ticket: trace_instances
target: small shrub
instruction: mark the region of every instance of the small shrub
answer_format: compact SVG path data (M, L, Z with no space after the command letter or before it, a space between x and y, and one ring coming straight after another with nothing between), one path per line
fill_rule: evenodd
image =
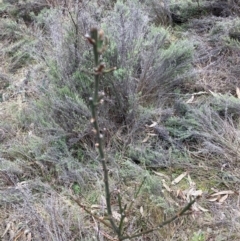
M221 112L215 111L220 107L218 102L215 98L209 106L209 103L203 104L199 107L188 107L183 113L175 112L179 115L168 119L166 123L166 127L169 131L170 136L176 141L182 143L182 145L186 146L190 153L197 154L197 156L203 158L203 160L209 160L209 158L213 158L212 163L216 161L216 165L221 165L221 160L231 159L231 155L236 152L238 153L238 146L237 142L233 141L233 136L238 134L234 130L234 122L228 111L228 108L226 105L224 109L226 112L223 116ZM230 106L229 111L236 112L237 110L232 109L232 111Z

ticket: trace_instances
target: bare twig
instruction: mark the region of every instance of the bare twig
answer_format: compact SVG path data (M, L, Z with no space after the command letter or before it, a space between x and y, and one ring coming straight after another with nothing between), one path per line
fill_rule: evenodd
M91 36L86 36L88 40L93 46L94 57L95 67L95 75L94 92L93 97L90 98L91 109L92 115L91 123L93 124L94 128L94 132L96 136L96 142L95 146L97 147L99 152L103 170L104 176L105 194L107 210L109 220L111 224L112 228L116 234L120 237L120 231L113 219L112 212L110 197L110 192L108 176L108 171L105 157L104 153L103 140L103 134L101 134L97 119L97 107L100 101L102 100L103 96L99 96L99 85L100 75L102 75L104 71L105 65L99 61L100 56L103 52L105 48L105 42L106 40L104 36L104 32L101 30L98 31L96 28L91 28Z
M184 215L191 207L195 202L196 201L195 199L193 200L186 205L181 211L171 218L163 222L159 225L156 227L139 233L132 235L128 235L121 237L120 241L127 239L131 239L142 236L155 231L170 223L179 218L179 217Z

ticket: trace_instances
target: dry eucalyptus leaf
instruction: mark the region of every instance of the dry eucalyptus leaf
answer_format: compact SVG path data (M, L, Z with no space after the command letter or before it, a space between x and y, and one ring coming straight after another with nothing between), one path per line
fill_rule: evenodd
M223 203L228 197L228 194L227 194L223 196L218 200L219 203Z
M104 196L102 194L101 197L101 204L104 206L106 206L106 200Z
M157 122L154 122L150 125L148 126L151 127L151 128L156 126L157 124Z
M166 175L162 173L154 171L151 171L158 176L166 178L168 180L170 180L170 178Z
M219 198L220 197L216 197L208 199L208 201L213 202L217 201Z
M32 235L30 231L31 230L26 229L24 232L24 236L26 237L26 241L31 241L32 239Z
M98 205L91 205L91 209L99 209L103 206Z
M29 232L27 235L27 240L25 241L31 241L32 239L32 234Z
M196 212L202 211L203 212L208 212L209 210L204 208L201 206L196 202L192 205L192 210Z
M144 216L143 209L142 205L140 208L140 212L142 216Z
M143 141L142 139L142 143L146 143L150 137L149 134Z
M173 192L172 191L168 185L167 185L165 180L163 178L162 183L163 187L169 192Z
M215 192L219 192L220 191L214 188L211 188L211 190Z
M191 206L191 210L197 212L199 212L200 211L198 207L196 202Z
M91 213L94 214L98 214L99 210L103 207L102 206L98 205L91 205Z
M214 96L212 97L217 97L221 96L221 94L213 92L214 91L209 90L209 92Z
M209 210L204 208L198 204L197 205L199 210L203 212L208 212Z
M198 197L196 196L202 196L203 192L202 190L198 190L190 189L188 194L192 196Z
M9 232L10 240L14 238L15 237L15 233L14 230L9 230Z
M178 189L176 193L178 195L176 196L185 200L186 199L186 195L184 194L182 190Z
M192 103L194 99L194 95L192 95L191 98L186 101L187 104Z
M2 236L1 235L2 239L6 234L10 228L11 227L11 223L8 223L4 232Z
M173 180L171 184L174 185L180 182L180 181L189 173L185 172L183 173Z
M192 187L196 185L196 183L192 181L192 180L189 174L188 173L188 177L187 178L190 185Z
M234 191L228 190L224 190L226 191L220 191L216 193L210 195L213 197L214 196L223 195L230 194L228 195L234 194Z
M236 91L237 97L238 98L240 99L240 88L238 87L236 87Z

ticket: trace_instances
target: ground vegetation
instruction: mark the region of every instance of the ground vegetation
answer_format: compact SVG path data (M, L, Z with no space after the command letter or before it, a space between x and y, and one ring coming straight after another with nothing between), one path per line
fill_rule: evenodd
M239 240L240 226L239 197L240 151L239 144L240 92L239 73L240 33L240 4L235 0L222 1L186 0L139 1L135 0L64 1L58 0L15 0L11 1L1 0L0 5L0 216L0 240L40 240L58 241L75 240L121 240L129 238L133 240L201 240ZM91 33L92 29L102 29L99 34L107 37L98 50L98 58L92 50L94 37ZM98 145L102 135L101 145L104 150L104 159ZM96 89L96 76L100 77L98 81L98 91L93 94ZM106 195L106 174L108 190Z

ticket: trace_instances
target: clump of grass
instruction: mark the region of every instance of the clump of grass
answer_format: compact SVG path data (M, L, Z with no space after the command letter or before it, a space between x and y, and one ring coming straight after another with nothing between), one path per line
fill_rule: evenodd
M171 14L169 5L169 1L164 1L160 2L155 0L150 0L152 1L144 1L145 4L147 9L149 9L149 16L151 20L155 25L160 26L158 25L165 26L169 26L172 22Z
M7 19L2 19L1 24L0 22L0 27L1 31L0 38L2 41L5 40L7 40L11 42L15 42L22 39L24 34L22 30L16 22L10 19L6 18Z
M173 23L177 24L181 24L186 22L192 19L192 18L196 18L207 14L205 13L209 12L204 4L201 3L201 1L194 1L190 0L184 1L180 1L170 0L169 3L170 12L172 13L172 19Z
M8 71L12 73L15 73L20 69L24 67L31 61L33 61L33 58L31 56L31 49L33 45L33 36L30 30L24 25L20 26L21 24L16 23L16 21L14 21L8 18L1 20L0 28L1 30L0 39L4 42L8 43L6 47L7 48L2 49L1 51L1 55L3 55L8 58L9 63L8 67Z
M147 18L143 8L135 1L125 4L119 1L115 4L115 11L110 14L108 18L115 24L109 25L107 22L104 26L106 33L111 33L109 36L110 46L104 58L119 67L115 72L104 77L103 88L107 90L106 93L114 102L108 102L103 115L108 116L110 120L113 120L119 124L133 124L139 117L137 113L141 105L148 106L156 106L164 99L168 97L174 98L174 89L183 87L188 80L186 74L191 67L192 48L185 49L186 42L171 42L169 32L161 27L156 27L149 23L149 19ZM119 30L117 33L114 26L119 24ZM110 82L113 77L115 79L114 83ZM141 25L138 24L141 20Z
M220 103L216 98L210 105L206 103L198 107L191 107L185 104L178 105L176 109L176 116L168 119L166 123L166 127L168 130L170 135L174 140L179 142L189 150L192 155L207 161L210 159L215 166L220 166L225 162L220 160L232 160L232 155L238 155L238 144L237 139L232 139L236 134L234 124L234 114L236 119L237 117L238 110L233 108L234 102L227 101L224 108L223 99ZM182 105L182 112L180 110Z

